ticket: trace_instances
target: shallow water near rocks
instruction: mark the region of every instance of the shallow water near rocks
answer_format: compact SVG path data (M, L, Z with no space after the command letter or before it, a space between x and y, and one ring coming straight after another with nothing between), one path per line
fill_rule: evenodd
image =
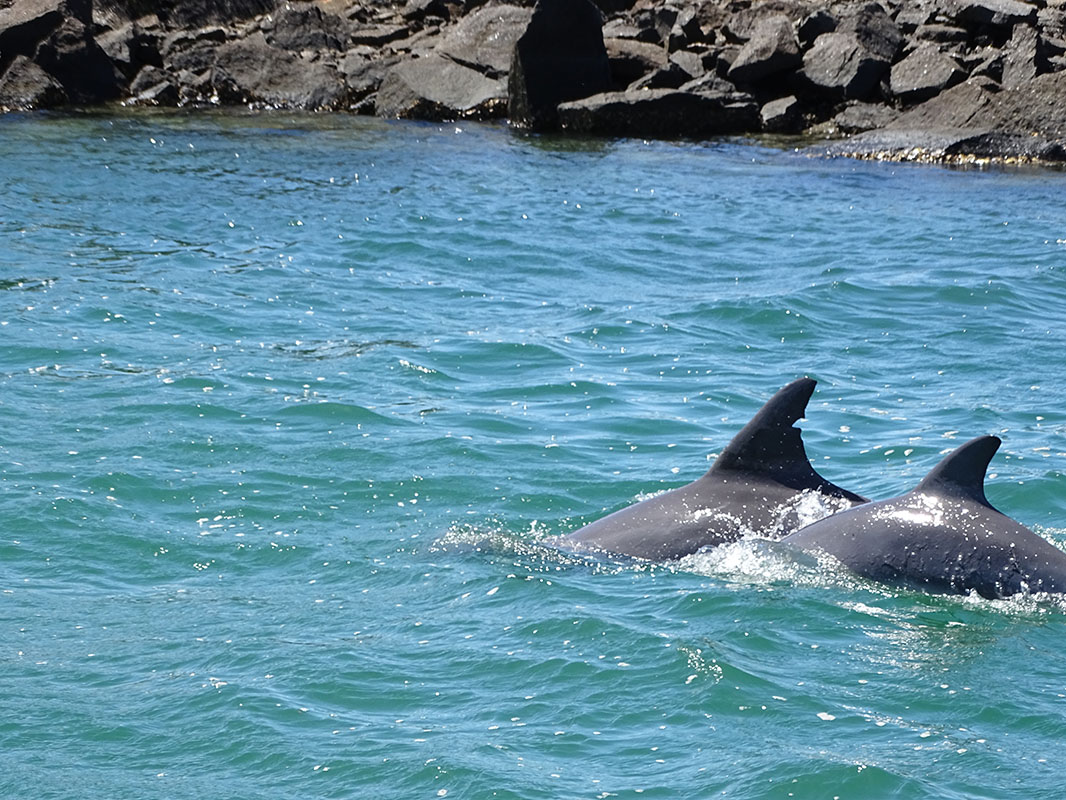
M1066 606L1054 600L936 597L869 584L828 565L755 539L665 565L620 563L556 552L544 542L647 495L692 481L776 388L806 373L820 381L802 425L809 455L828 480L877 499L910 490L945 451L980 433L1004 438L990 471L987 495L1003 511L1066 547L1066 211L1063 174L1035 169L974 171L823 160L739 142L673 143L526 138L495 126L388 123L339 116L144 115L4 117L0 126L0 682L0 783L7 797L278 798L677 798L1059 798L1066 769Z

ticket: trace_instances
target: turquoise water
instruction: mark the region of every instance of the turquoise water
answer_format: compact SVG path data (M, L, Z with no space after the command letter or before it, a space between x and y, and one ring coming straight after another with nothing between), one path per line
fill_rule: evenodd
M820 381L803 426L810 458L829 480L878 499L909 490L946 450L980 433L1005 439L990 471L988 497L1005 512L1066 547L1066 175L1037 169L974 171L822 160L751 144L568 141L519 137L498 126L394 124L343 117L156 115L5 117L0 126L0 796L46 798L955 798L1060 797L1066 776L1066 603L929 596L877 586L751 540L669 566L580 561L542 543L643 496L690 481L776 388L805 373Z

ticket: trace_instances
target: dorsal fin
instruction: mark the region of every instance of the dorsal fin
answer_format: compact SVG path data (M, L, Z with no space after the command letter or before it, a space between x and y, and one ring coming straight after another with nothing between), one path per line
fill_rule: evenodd
M747 425L737 434L717 457L708 475L732 472L758 473L796 490L811 489L861 502L866 499L828 482L814 470L807 457L800 432L794 425L803 415L817 382L806 377L792 382L781 389L761 408Z
M984 494L984 479L988 465L1001 444L1001 440L995 436L981 436L968 441L943 458L926 476L918 485L914 491L922 491L973 500L989 508L993 508Z

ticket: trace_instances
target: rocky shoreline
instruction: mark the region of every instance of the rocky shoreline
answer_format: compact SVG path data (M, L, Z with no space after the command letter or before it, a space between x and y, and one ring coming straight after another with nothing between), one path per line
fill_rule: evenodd
M944 162L1066 162L1066 0L843 0L829 3L802 0L432 0L0 0L0 111L19 111L117 102L132 106L286 108L432 120L507 119L512 126L541 132L658 138L761 134L800 134L822 140L817 152L863 158Z

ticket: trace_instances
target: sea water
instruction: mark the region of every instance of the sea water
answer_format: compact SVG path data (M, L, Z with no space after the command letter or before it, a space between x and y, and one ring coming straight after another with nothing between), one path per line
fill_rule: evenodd
M44 798L1061 798L1066 777L1066 605L1046 597L1005 601L935 596L874 584L754 538L666 565L579 558L554 551L545 541L641 498L695 479L774 390L804 374L819 380L802 427L811 462L828 480L877 499L908 491L947 451L978 434L1002 436L986 488L993 504L1059 545L1066 539L1066 174L1038 168L951 169L816 158L768 143L578 140L520 135L500 125L387 123L343 116L164 114L6 116L0 128L0 796Z

